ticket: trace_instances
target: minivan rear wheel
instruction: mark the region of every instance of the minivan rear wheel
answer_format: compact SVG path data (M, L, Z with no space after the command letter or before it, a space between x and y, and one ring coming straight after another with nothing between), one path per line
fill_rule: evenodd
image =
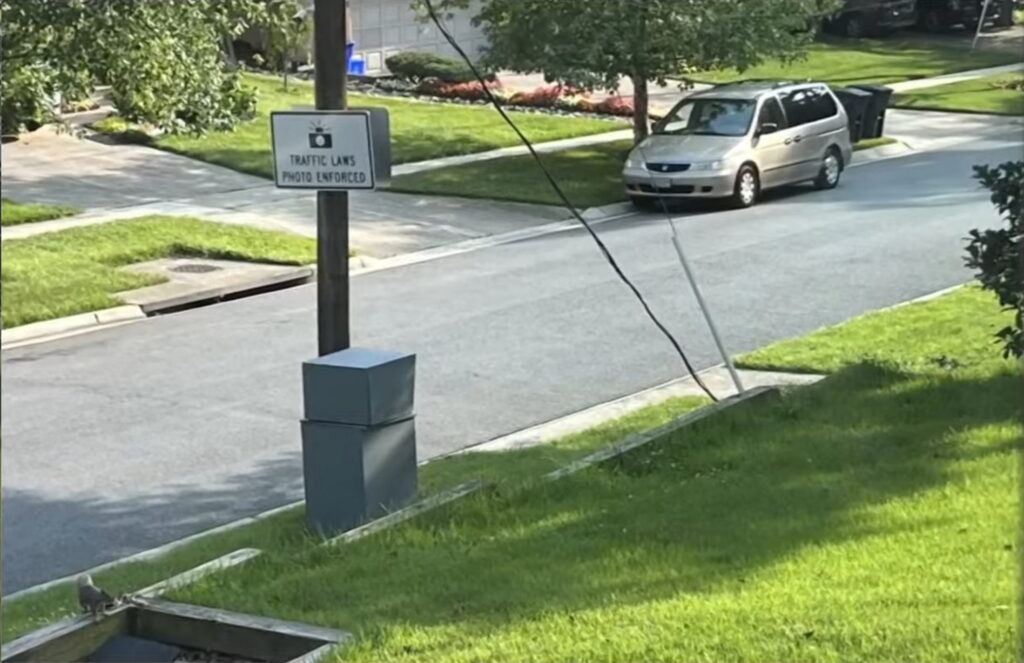
M732 201L733 206L739 208L748 208L755 204L760 192L760 184L758 174L756 170L752 165L747 164L742 166L737 174Z
M817 189L833 189L838 185L843 168L842 158L838 150L834 147L830 147L823 158L818 175L814 182Z

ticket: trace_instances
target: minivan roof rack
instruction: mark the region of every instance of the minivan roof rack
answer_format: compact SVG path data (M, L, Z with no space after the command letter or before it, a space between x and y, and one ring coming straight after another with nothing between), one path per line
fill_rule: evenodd
M766 78L750 78L727 82L715 87L722 87L735 85L754 84L769 84L774 88L782 87L804 83L814 82L810 79L797 80L795 79L789 80Z

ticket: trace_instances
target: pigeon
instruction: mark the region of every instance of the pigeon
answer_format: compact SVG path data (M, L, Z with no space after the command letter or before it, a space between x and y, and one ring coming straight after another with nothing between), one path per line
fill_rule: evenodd
M89 612L94 618L103 613L106 606L114 604L115 600L109 593L95 585L89 574L82 574L77 579L77 590L78 600L83 612Z

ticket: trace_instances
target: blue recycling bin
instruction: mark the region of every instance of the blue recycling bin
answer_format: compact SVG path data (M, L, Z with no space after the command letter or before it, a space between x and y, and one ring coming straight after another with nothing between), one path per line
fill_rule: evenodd
M346 70L349 75L354 75L361 76L366 74L366 66L365 59L355 55L354 51L355 43L349 42L346 46Z

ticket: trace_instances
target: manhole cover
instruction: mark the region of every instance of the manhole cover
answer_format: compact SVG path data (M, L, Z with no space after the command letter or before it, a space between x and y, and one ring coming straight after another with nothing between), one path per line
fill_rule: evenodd
M169 271L181 273L206 273L220 270L223 268L214 265L193 263L194 264L185 264L179 265L169 268Z

